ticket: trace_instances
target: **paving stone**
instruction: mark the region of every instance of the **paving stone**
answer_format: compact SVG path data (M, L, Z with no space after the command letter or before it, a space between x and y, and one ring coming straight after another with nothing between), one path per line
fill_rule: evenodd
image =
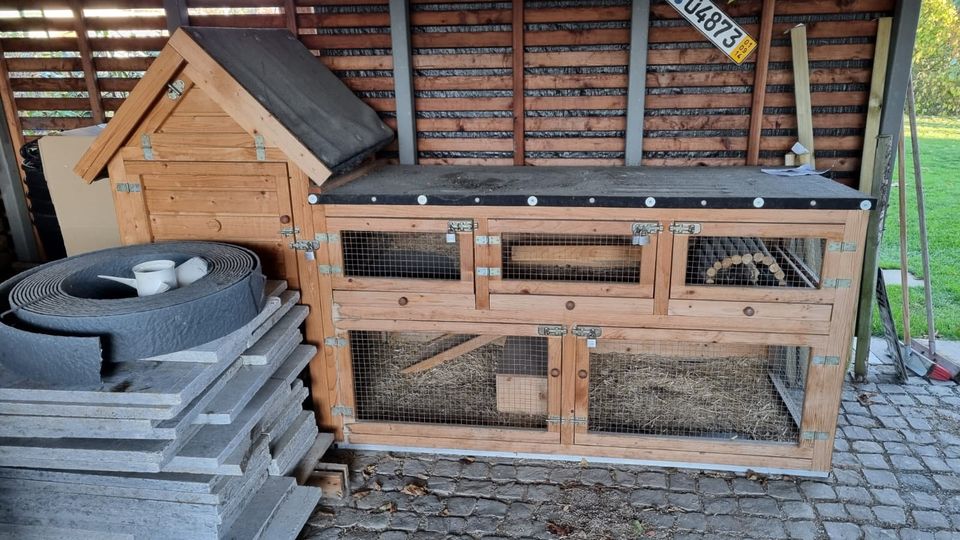
M922 509L940 509L942 505L937 497L928 492L920 491L912 491L905 495L906 500L913 506Z
M924 465L915 457L907 455L897 455L895 454L890 456L890 460L895 470L902 471L917 471L924 470Z
M921 459L929 470L936 472L948 472L952 470L943 459L939 457L933 456L921 456Z
M882 470L867 469L862 472L869 485L877 487L896 487L900 484L894 474L888 471Z
M854 441L852 444L852 451L860 453L881 453L883 450L882 446L878 443L873 441Z
M446 500L445 515L454 516L467 516L471 515L475 508L477 503L477 499L470 497L451 497Z
M871 428L877 426L877 421L869 416L855 415L847 415L846 418L849 424L855 426L860 427Z
M956 476L938 475L934 475L933 480L941 489L949 491L960 491L960 477Z
M921 531L914 529L902 529L899 531L901 540L935 540L935 535L931 532Z
M476 461L475 462L463 465L461 469L461 478L478 479L490 479L490 465L484 462Z
M950 527L950 524L946 516L942 513L937 511L921 510L913 510L912 515L916 526L922 529L929 529L934 528L941 529Z
M889 525L902 525L906 524L906 516L904 511L901 507L891 506L873 506L873 512L876 516L877 520L881 523Z
M782 504L783 515L784 515L789 519L815 519L816 515L812 506L806 502L796 501L787 501Z
M697 492L703 495L726 495L732 492L731 488L726 479L720 478L708 478L700 478L698 481Z
M827 536L831 540L858 540L863 536L859 526L851 523L825 522L824 526Z
M579 483L580 470L576 468L559 468L550 472L549 480L551 483L562 484Z
M418 514L411 512L396 512L391 517L389 525L391 529L395 529L405 531L416 531L419 527L421 519Z
M550 501L555 499L560 493L560 487L556 485L546 484L534 484L527 487L526 496L527 499L533 501Z
M528 519L512 518L509 517L501 522L498 529L501 533L506 534L512 537L516 537L531 536L542 530L544 526Z
M771 498L751 497L746 497L739 500L741 512L748 515L775 516L780 515L780 510L775 500Z
M738 507L737 499L733 498L719 498L717 499L707 499L704 503L704 513L711 516L716 515L732 514L736 512Z
M435 514L440 512L443 508L444 504L439 497L433 494L429 494L424 496L414 497L409 501L409 508L416 511L421 514Z
M632 471L614 469L611 473L613 477L614 484L623 487L632 487L636 485L637 479L636 474Z
M865 534L865 538L869 540L897 540L899 537L896 530L888 529L883 529L883 528L871 525L866 525L862 527Z
M430 492L442 496L449 496L456 492L458 482L455 479L438 477L429 477L427 486Z
M830 485L824 483L807 481L800 484L801 489L805 495L811 499L818 500L836 500L836 493Z
M911 447L906 444L898 442L884 442L883 445L884 449L888 454L895 455L907 455L911 454Z
M763 538L774 539L787 538L786 531L781 521L772 519L762 518L751 518L747 517L742 519L744 525L751 534L756 537Z
M497 487L493 495L498 499L511 501L523 499L526 491L526 486L515 483L509 483ZM482 494L478 494L478 495L482 496Z
M343 508L336 511L335 524L341 527L348 528L357 525L361 518L365 516L366 512L361 512L351 508Z
M468 518L463 530L466 533L475 536L479 536L496 532L498 528L500 521L498 518L490 517L473 516L473 517Z
M519 502L515 502L510 504L507 510L506 516L513 519L522 518L530 518L533 514L535 510L534 506L530 504Z
M935 489L935 484L929 477L925 475L912 473L908 474L900 474L900 480L902 485L913 489L927 490L931 490Z
M841 503L818 503L816 506L817 513L824 519L846 519L849 517L845 506Z
M630 495L630 504L637 507L644 508L659 507L666 504L666 493L662 491L649 489L635 489Z
M408 536L406 532L400 531L388 531L381 533L378 537L379 540L406 540L407 536Z
M691 492L696 490L696 476L682 472L669 474L669 489L672 491Z
M372 513L368 512L363 514L357 524L358 527L368 530L379 531L386 529L389 524L390 516L390 512L384 512Z
M754 481L744 478L735 478L732 483L734 493L741 495L760 495L764 494L763 485L759 482Z
M503 502L491 499L479 499L475 510L475 514L481 516L504 516L507 511L508 505Z
M414 477L427 478L429 469L430 463L418 460L405 460L402 470L404 475Z
M843 428L843 431L846 437L852 441L857 440L872 440L873 436L868 429L856 426L848 426Z
M642 472L637 475L637 485L644 488L658 488L665 489L667 486L667 478L665 474L660 472Z
M684 510L688 512L697 511L701 510L702 506L700 498L696 494L690 493L671 493L667 493L667 504Z
M304 531L301 537L301 540L340 540L343 530L332 526L331 528L311 530Z
M516 480L520 482L525 482L529 483L536 482L546 482L551 471L548 467L534 466L518 466Z
M707 516L701 513L686 513L677 517L675 526L680 529L699 531L703 531L706 529L707 521Z
M906 504L900 495L899 492L893 489L885 488L878 488L870 490L875 499L882 505L903 506Z
M459 461L444 460L440 460L433 464L431 471L431 476L441 476L451 478L455 478L459 477L462 465Z
M849 503L869 504L873 501L871 494L865 488L859 487L843 486L839 486L835 488L839 500Z
M838 438L834 438L834 451L850 451L850 444L844 439Z
M796 483L782 480L775 480L769 482L767 486L767 494L775 498L782 500L800 500L802 497Z
M868 522L874 522L875 518L869 506L853 504L847 504L846 509L848 513L855 521Z
M581 483L588 485L595 485L612 486L614 483L613 478L609 470L605 469L591 468L581 470Z
M891 467L882 454L858 454L858 459L864 467L872 469L888 469Z
M812 521L789 521L784 524L789 538L800 540L816 540L820 535L817 524Z

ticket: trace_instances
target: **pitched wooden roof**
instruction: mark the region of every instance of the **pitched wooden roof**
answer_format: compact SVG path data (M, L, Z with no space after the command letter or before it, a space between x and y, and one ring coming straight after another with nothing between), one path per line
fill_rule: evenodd
M176 31L150 68L75 168L75 172L89 183L100 176L107 164L165 92L167 85L181 70L214 99L247 131L262 135L268 144L279 148L318 184L333 174L343 173L392 140L394 135L371 108L363 102L286 30L186 27Z

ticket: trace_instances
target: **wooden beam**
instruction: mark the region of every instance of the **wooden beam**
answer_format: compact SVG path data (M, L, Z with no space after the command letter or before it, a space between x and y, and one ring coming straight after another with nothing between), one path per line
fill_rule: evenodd
M283 8L287 29L296 36L299 34L298 30L296 6L296 0L284 0Z
M512 60L513 94L513 139L514 165L525 165L525 109L524 38L525 34L524 19L524 0L513 0L512 5Z
M39 262L41 257L27 205L18 156L18 151L21 145L16 144L9 130L10 123L1 123L0 128L0 196L9 226L17 260L24 262ZM5 98L3 109L7 110ZM4 81L8 80L4 73Z
M629 166L636 166L642 163L646 84L647 58L650 7L650 0L634 0L631 9L631 20L628 87L625 140L625 164Z
M866 123L864 137L864 145L861 162L859 188L862 192L871 193L874 160L876 159L876 139L879 134L885 83L892 25L892 18L886 17L879 19L876 41Z
M791 42L794 78L794 88L799 142L809 151L809 164L816 168L815 159L812 107L810 84L809 61L808 57L806 27L802 24L796 26L789 31Z
M90 44L87 26L81 0L71 0L70 4L73 17L81 63L83 69L86 87L89 97L92 117L95 123L99 124L104 123L106 119L95 68L92 59L92 50Z
M171 36L180 26L189 26L189 16L187 8L186 0L163 0L163 3L166 16L167 28Z
M450 348L438 354L416 363L401 370L400 373L405 375L425 371L445 362L466 354L478 348L502 338L502 336L496 335L480 335L460 344Z
M389 4L395 96L399 160L401 164L417 164L417 134L416 129L410 32L409 0L390 0Z
M760 140L764 114L764 107L774 20L776 4L776 0L763 0L760 29L758 38L759 46L757 51L751 115L749 129L746 164L750 166L757 166L759 162Z

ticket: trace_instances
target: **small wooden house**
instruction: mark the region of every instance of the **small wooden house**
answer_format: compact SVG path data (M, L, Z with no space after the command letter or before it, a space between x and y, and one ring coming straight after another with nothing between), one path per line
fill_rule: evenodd
M311 217L304 203L310 182L321 186L329 177L350 169L393 139L393 132L286 30L261 30L190 27L177 31L74 170L88 183L107 175L112 186L122 241L127 244L190 239L223 241L246 246L259 253L269 277L286 279L292 287L301 289L304 303L317 307L315 266L302 264L291 244L314 241ZM322 330L311 322L307 328L307 339L322 343ZM314 379L320 388L326 379L314 372ZM326 392L313 392L317 399L325 400ZM317 410L328 410L324 401L318 401Z
M89 182L108 170L126 243L189 238L221 240L252 246L267 260L267 269L300 289L311 310L306 338L324 347L311 366L313 398L320 422L350 445L600 457L665 463L822 474L829 470L844 370L848 356L865 228L875 199L821 177L776 178L753 167L510 167L357 165L392 138L392 132L297 41L283 32L192 28L179 30L76 170Z

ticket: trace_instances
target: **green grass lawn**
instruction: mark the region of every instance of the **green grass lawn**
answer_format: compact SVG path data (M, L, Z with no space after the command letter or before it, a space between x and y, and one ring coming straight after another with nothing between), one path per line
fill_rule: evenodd
M947 339L960 339L960 180L960 118L928 118L918 119L928 234L929 238L935 319L938 336ZM908 267L913 276L922 277L922 270L911 146L909 137L906 141L907 184L906 188L907 206ZM896 174L886 221L886 227L880 253L881 268L899 268L899 197ZM911 334L915 337L928 335L922 287L910 287ZM892 309L898 328L902 328L901 287L887 286ZM875 314L873 328L875 334L881 334L879 320Z

